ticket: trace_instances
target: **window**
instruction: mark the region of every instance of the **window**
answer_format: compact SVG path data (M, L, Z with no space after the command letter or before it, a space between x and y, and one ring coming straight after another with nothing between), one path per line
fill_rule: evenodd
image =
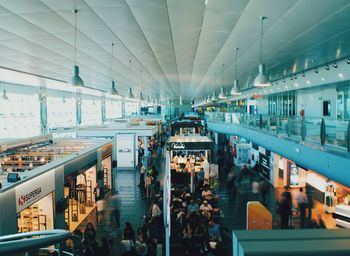
M105 100L106 114L106 118L108 119L121 118L122 116L122 104L120 100L113 100L107 99Z
M49 128L58 127L65 127L74 126L76 123L76 105L75 98L67 95L68 96L48 96L47 99L47 104L48 126Z
M23 94L7 92L8 100L4 100L0 99L0 138L21 138L35 136L40 135L41 131L40 122L40 105L37 94Z
M102 123L101 101L100 99L94 98L84 98L82 99L81 112L82 117L81 124L84 125L101 125Z

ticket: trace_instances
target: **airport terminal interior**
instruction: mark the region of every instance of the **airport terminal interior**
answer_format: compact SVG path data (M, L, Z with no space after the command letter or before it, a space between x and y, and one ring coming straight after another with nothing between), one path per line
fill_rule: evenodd
M62 0L0 0L0 255L162 256L190 256L350 255L350 0Z

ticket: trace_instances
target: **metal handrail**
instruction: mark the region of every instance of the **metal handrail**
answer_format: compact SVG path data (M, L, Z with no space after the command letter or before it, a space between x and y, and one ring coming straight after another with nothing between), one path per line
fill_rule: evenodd
M37 231L22 233L8 235L0 237L0 255L6 255L12 253L24 252L33 249L35 249L59 243L68 239L72 236L70 232L66 230L55 229L53 230Z

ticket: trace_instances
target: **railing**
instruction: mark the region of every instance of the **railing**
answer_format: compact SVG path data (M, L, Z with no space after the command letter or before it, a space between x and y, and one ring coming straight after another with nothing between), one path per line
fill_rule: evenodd
M303 118L299 117L286 117L270 115L239 113L207 112L204 113L206 114L208 121L223 123L230 123L240 125L251 128L263 130L281 136L293 137L302 141L306 141L323 145L331 145L334 147L345 150L350 151L350 121L341 121L333 119L329 119L306 117Z
M32 255L31 251L35 250L40 251L55 251L59 255L74 255L74 254L64 251L61 248L60 243L72 238L71 232L64 230L55 230L42 231L38 231L23 233L13 234L0 237L0 255L11 255L20 253L24 253L26 255ZM53 248L44 248L44 247L55 245Z

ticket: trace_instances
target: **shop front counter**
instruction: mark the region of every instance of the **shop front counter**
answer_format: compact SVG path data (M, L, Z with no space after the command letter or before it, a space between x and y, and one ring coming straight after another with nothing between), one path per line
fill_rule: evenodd
M338 226L346 228L350 228L350 206L348 205L340 204L335 207L335 211L332 215L334 219L335 217L336 225Z

